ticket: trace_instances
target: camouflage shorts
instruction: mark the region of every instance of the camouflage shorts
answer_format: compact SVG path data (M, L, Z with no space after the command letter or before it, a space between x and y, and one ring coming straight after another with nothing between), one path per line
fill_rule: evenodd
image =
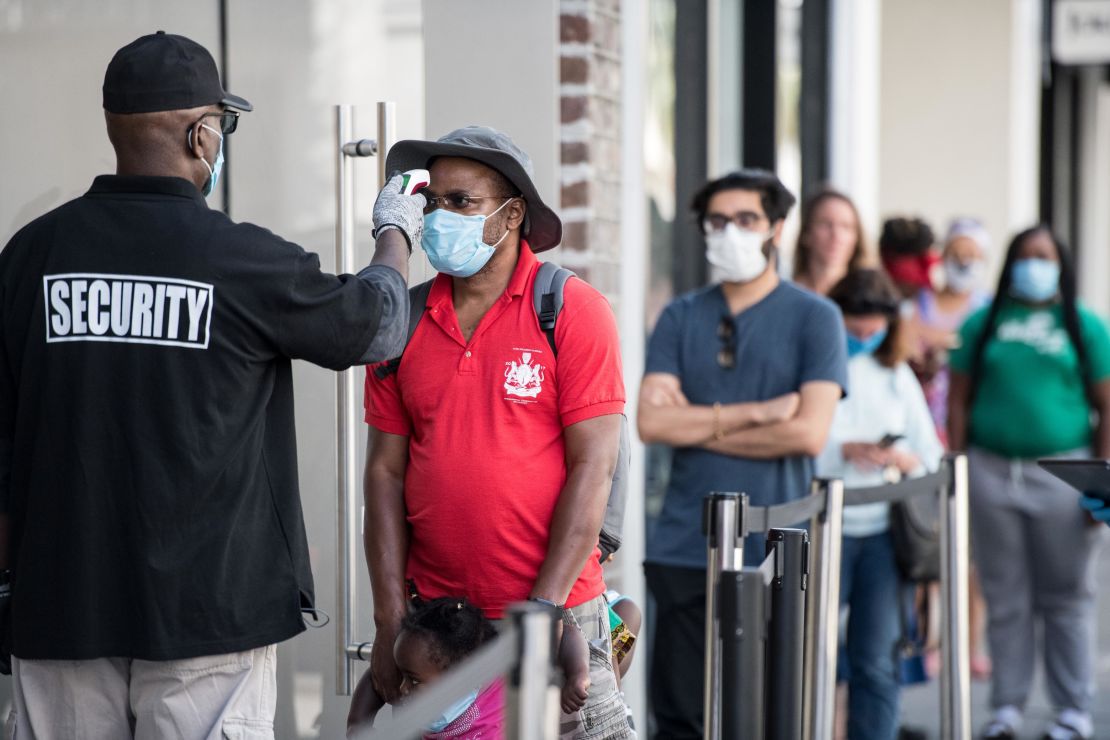
M585 706L574 714L563 714L560 719L560 740L631 740L635 735L628 722L624 701L619 691L612 661L608 607L603 595L566 611L565 622L576 623L590 644L590 680L589 697Z

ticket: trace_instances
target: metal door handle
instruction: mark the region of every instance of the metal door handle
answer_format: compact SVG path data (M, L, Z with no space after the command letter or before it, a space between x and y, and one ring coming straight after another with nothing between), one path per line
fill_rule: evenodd
M358 421L356 368L337 373L336 415L337 485L336 659L336 694L342 696L350 695L352 689L354 661L369 659L368 643L354 640L353 633L359 522L356 518L358 487L357 453ZM337 172L336 273L351 274L356 268L355 239L354 179L351 157L378 156L378 189L385 185L385 154L395 140L395 103L380 101L377 105L378 139L352 140L354 109L349 104L335 107Z

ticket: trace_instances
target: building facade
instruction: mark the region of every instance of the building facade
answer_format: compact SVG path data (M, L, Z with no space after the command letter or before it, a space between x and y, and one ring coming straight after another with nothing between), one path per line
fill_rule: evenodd
M799 195L829 183L857 199L867 232L875 235L884 216L910 213L927 217L939 231L952 216L979 216L1000 246L1017 229L1046 218L1078 248L1084 299L1104 313L1110 312L1110 54L1102 54L1105 0L936 0L785 0L758 4L735 0L531 0L524 2L425 0L212 0L181 6L144 0L0 0L0 164L0 245L24 223L84 191L95 175L112 171L114 160L104 131L100 95L103 70L116 48L157 28L195 38L215 53L228 87L256 104L229 140L225 187L209 201L238 220L256 222L320 255L326 270L334 263L334 104L358 104L357 137L373 137L374 102L396 101L398 138L433 137L474 122L506 130L533 158L540 193L563 215L564 243L548 257L571 268L606 294L619 319L632 418L647 335L667 300L706 281L702 242L686 211L691 194L708 178L745 164L774 168ZM299 362L295 367L300 476L320 606L333 613L335 505L334 376ZM278 737L342 737L348 699L336 695L333 626L301 634L279 650ZM666 455L636 447L625 545L608 571L609 581L644 604L641 564L645 524L666 481ZM357 165L359 255L367 258L376 167ZM644 651L624 686L642 727L645 718ZM362 567L355 614L358 638L372 639L368 583ZM432 275L419 252L411 264L414 284Z

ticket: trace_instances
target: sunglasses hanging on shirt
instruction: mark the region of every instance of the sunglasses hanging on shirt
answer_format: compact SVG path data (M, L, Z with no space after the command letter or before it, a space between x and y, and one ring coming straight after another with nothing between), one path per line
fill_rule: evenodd
M737 351L734 322L730 316L723 316L718 326L717 335L721 345L717 353L717 364L723 369L732 369L736 367Z

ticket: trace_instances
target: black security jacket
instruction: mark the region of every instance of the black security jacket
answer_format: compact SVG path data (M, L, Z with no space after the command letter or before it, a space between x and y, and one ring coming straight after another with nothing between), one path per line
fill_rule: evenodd
M298 489L291 358L301 358L333 369L391 356L399 348L374 339L389 334L403 340L408 304L402 276L387 267L369 268L356 277L323 274L317 257L257 226L236 223L208 207L193 184L177 178L103 176L88 193L39 218L18 232L0 254L0 506L11 518L13 653L25 659L82 659L115 656L162 660L240 651L283 640L303 630L300 608L312 605L313 587Z

